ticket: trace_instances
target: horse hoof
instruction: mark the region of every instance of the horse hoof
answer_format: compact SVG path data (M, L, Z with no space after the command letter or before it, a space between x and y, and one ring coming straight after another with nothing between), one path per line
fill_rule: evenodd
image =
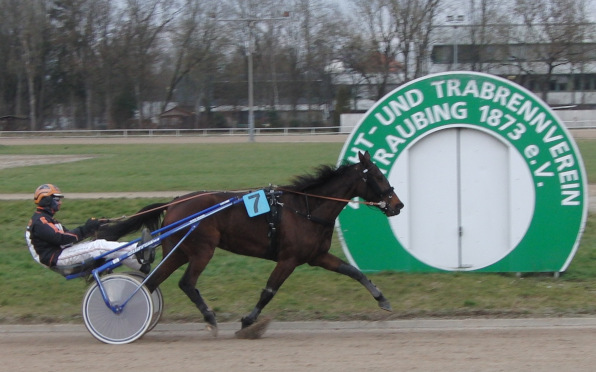
M236 337L240 339L257 339L261 338L266 331L272 319L267 317L248 326L243 328L235 333Z
M252 320L254 319L250 318L248 316L246 317L241 318L241 328L243 329L248 327L255 323L256 319Z
M378 302L379 307L384 310L390 312L392 312L392 308L389 301L387 300L383 300Z
M213 337L217 337L218 333L218 327L210 324L206 324L206 325L205 329L210 332Z

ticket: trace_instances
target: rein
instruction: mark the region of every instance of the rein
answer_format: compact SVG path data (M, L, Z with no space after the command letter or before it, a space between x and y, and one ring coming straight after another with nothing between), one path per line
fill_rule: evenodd
M384 202L355 201L355 200L339 198L319 195L315 194L306 193L294 190L284 188L280 187L275 187L279 190L291 193L302 195L304 196L317 198L341 202L362 204L372 206L383 206Z
M172 201L168 203L164 204L159 207L154 208L142 211L129 216L125 215L119 217L113 218L102 218L101 220L109 223L138 216L152 212L157 210L164 209L164 207L167 207L200 197L217 193L220 191L212 191L210 192L206 192L192 196L180 199L180 197L177 197Z
M119 217L113 218L102 218L101 220L107 223L114 222L138 216L145 214L167 207L200 197L217 193L222 192L222 191L215 191L211 191L180 199L181 198L177 198L172 201L161 206L133 214L134 215L124 215ZM385 204L382 202L354 201L354 200L331 197L307 193L302 192L281 187L276 187L278 190L291 193L317 198L336 201L340 202L353 203L357 203L372 206L381 206Z
M211 195L217 193L225 193L230 191L212 191L208 192L205 192L192 196L180 199L179 197L168 203L162 205L158 207L139 212L129 216L125 215L114 218L101 218L102 222L109 223L142 215L174 205L203 196ZM277 186L274 186L275 189L282 191L310 197L346 203L354 203L372 206L377 206L382 209L386 208L386 201L373 202L332 197L302 192ZM382 196L391 192L394 188L391 188L384 192L380 190L375 190L376 193ZM370 184L366 176L362 180ZM307 219L317 219L309 215L307 215ZM378 188L378 184L373 184L373 188ZM365 176L368 171L366 168L363 173ZM237 190L233 192L240 192L243 190ZM326 221L317 221L316 222L322 223Z

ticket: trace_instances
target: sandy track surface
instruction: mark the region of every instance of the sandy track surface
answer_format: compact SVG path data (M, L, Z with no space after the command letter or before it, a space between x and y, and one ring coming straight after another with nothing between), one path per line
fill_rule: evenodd
M93 338L82 325L0 326L0 357L3 371L95 371L136 370L145 372L174 370L219 371L310 371L341 372L362 370L367 371L543 371L593 371L596 361L593 346L596 342L596 318L559 319L514 319L412 320L381 322L317 322L273 323L263 338L256 340L239 340L233 335L239 324L222 324L217 339L201 329L201 324L171 324L161 325L132 344L114 346L101 343Z

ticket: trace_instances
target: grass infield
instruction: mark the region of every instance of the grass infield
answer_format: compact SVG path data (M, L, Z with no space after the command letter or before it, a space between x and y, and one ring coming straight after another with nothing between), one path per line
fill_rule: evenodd
M247 143L242 144L158 145L120 145L0 146L0 155L92 155L91 159L70 163L0 169L0 193L32 193L40 183L56 183L67 196L58 218L69 228L76 227L90 217L113 217L132 213L142 206L165 199L114 199L68 200L68 192L148 191L258 188L271 184L286 184L296 175L312 172L318 164L336 164L342 143ZM512 274L446 273L420 274L386 272L368 275L392 303L393 313L383 312L361 285L346 277L307 266L299 267L262 313L278 320L378 320L414 317L499 316L575 316L596 314L596 217L590 214L580 247L567 272L555 279L552 274L528 274L521 276ZM87 284L82 280L67 280L35 263L30 256L23 239L25 225L34 209L33 201L2 201L0 212L2 251L0 263L0 323L81 322L81 303ZM219 250L199 280L198 287L221 321L237 321L253 308L273 266L272 262L239 256ZM165 302L164 321L203 321L200 313L176 285L183 271L178 271L162 284ZM590 183L596 183L596 140L579 140L578 144L583 155ZM336 238L331 246L334 254L344 257Z

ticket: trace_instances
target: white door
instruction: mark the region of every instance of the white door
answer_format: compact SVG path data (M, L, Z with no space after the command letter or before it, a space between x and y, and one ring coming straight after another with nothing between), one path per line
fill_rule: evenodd
M533 214L534 192L531 176L525 163L517 151L486 132L467 128L453 127L432 133L422 138L403 153L395 164L390 174L390 180L396 187L397 194L406 204L403 215L398 218L390 219L394 232L406 250L419 260L431 266L448 270L469 270L482 268L500 260L510 252L524 235Z

